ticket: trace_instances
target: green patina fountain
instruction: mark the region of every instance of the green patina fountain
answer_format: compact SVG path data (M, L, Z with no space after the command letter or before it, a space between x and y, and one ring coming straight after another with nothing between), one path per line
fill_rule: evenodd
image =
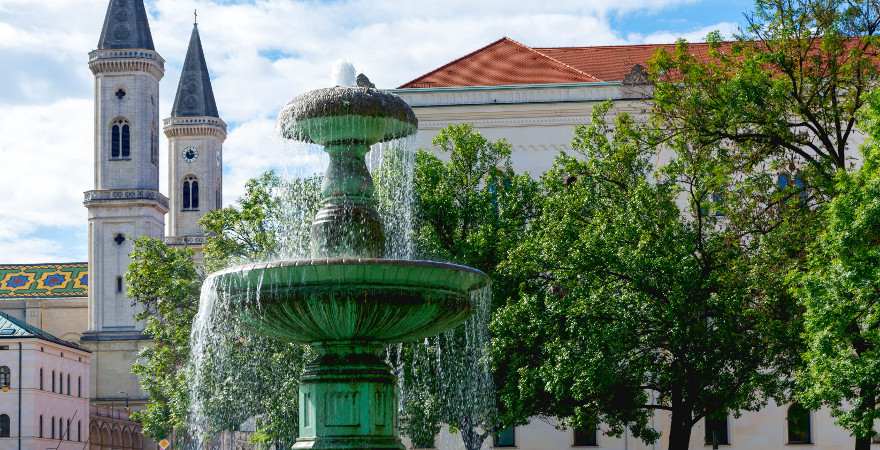
M372 179L364 161L371 145L415 134L418 122L411 108L399 96L371 88L337 87L313 91L296 98L282 111L279 121L284 138L322 145L331 158L323 186L323 205L314 220L311 233L311 259L274 262L235 267L213 275L231 296L251 300L241 302L241 314L261 332L278 338L311 345L318 356L307 365L299 390L299 436L294 449L403 449L398 432L396 380L383 356L386 345L430 337L464 322L472 313L471 293L489 283L487 275L473 268L430 261L383 259L385 244L383 224L375 208Z

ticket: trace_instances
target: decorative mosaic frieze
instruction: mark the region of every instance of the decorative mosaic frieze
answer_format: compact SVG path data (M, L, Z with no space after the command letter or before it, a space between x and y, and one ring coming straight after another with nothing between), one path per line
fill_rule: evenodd
M64 264L29 265L0 265L0 299L33 298L77 297L88 297L88 263L66 263Z

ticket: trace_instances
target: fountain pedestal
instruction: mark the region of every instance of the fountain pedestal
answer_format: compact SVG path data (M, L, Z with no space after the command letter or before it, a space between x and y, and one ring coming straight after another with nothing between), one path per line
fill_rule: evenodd
M389 367L382 357L383 347L374 345L339 344L318 346L319 357L307 366L300 385L299 400L300 435L294 449L319 449L400 450L404 448L398 437L396 378L391 373Z

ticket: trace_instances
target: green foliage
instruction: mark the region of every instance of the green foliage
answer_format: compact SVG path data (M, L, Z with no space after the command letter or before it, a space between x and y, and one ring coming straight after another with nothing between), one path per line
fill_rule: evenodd
M805 338L809 346L804 355L806 367L799 377L802 402L809 407L829 406L839 425L851 431L862 442L862 448L870 448L870 438L875 434L874 425L880 414L878 399L880 392L880 148L877 124L880 117L880 103L875 93L865 126L871 137L863 149L864 165L853 173L839 172L836 179L839 195L823 209L825 228L809 251L807 270L791 274L797 283L794 290L805 306Z
M186 249L168 247L161 240L142 238L136 241L131 256L131 264L126 277L129 297L142 307L136 318L145 324L145 334L153 338L153 344L144 350L132 368L150 399L145 409L133 413L134 418L143 424L144 433L158 439L172 436L176 432L185 428L189 403L186 387L185 370L189 355L189 331L198 307L198 300L201 278L192 260L192 252Z
M648 443L659 437L648 419L656 409L671 412L670 449L687 449L692 426L705 417L759 408L781 388L778 370L787 367L775 352L781 331L774 326L776 307L753 296L750 254L716 211L727 210L725 191L732 183L732 166L718 147L696 147L684 137L663 142L673 161L654 172L661 136L621 113L611 128L604 119L612 104L596 106L590 126L578 127L572 146L577 156L562 154L542 180L544 201L541 213L502 268L524 281L520 299L500 309L493 321L493 357L509 422L537 415L560 416L576 426L601 421L617 436L627 429Z
M146 433L155 438L171 437L175 433L184 440L190 412L190 336L199 302L199 292L203 278L192 263L192 251L168 247L162 241L145 239L137 242L127 277L131 299L145 308L138 318L146 322L146 333L154 339L154 345L145 350L134 369L150 399L146 409L137 415ZM215 368L210 379L200 384L195 395L204 403L207 417L202 417L213 431L234 430L249 417L258 417L259 434L272 442L289 445L297 433L297 400L298 382L306 356L303 346L282 343L255 335L230 316L228 332L216 334L216 345L226 349L224 359L209 355L203 363ZM320 180L315 178L286 182L270 172L248 182L245 193L236 206L210 212L201 221L209 236L205 249L205 266L213 271L237 263L270 258L287 254L302 254L307 250L309 220L314 215L320 190Z
M418 151L415 162L416 228L415 237L418 255L431 259L450 261L475 267L487 273L493 279L493 303L500 303L516 290L516 281L499 272L498 265L524 236L530 219L536 212L538 184L527 175L514 173L510 162L511 148L505 140L491 142L477 132L469 125L450 125L436 136L433 143L449 158L447 162L426 151ZM497 425L492 399L485 403L474 397L465 405L452 405L451 402L461 402L462 383L478 383L478 380L441 380L437 378L437 351L445 358L459 358L447 361L450 366L462 369L476 365L473 353L465 349L464 327L445 337L429 339L428 348L421 344L405 347L403 358L406 362L405 390L409 395L404 404L405 433L420 444L431 444L441 422L461 432L466 448L477 450Z
M433 259L451 261L480 269L492 278L494 285L494 298L499 301L505 300L516 286L497 269L508 253L525 235L528 221L536 215L538 184L526 174L516 174L512 168L510 144L504 140L491 142L467 124L449 126L438 133L433 142L450 159L446 162L425 151L420 151L416 156L415 182L418 211L416 241L420 255Z
M679 42L674 52L658 52L649 66L654 82L654 111L662 126L670 132L690 134L697 142L729 146L742 165L750 170L761 169L763 163L782 160L810 165L819 176L812 184L823 183L827 189L837 169L845 169L853 155L848 153L848 141L854 132L859 112L866 102L867 95L880 81L875 61L880 5L876 0L853 2L845 0L757 0L754 12L747 17L748 25L734 43L723 43L717 33L709 35L708 60L697 57L685 42Z

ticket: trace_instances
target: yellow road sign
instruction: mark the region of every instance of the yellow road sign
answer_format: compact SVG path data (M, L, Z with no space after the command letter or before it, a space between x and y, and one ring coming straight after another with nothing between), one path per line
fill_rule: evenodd
M170 447L171 443L166 439L162 439L158 444L161 449L164 450L168 449Z

